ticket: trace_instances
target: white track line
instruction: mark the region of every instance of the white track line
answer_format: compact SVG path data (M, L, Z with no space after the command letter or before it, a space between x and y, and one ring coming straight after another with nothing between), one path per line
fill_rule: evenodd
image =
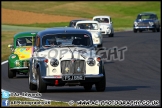
M2 65L8 62L8 60L4 61L0 64Z

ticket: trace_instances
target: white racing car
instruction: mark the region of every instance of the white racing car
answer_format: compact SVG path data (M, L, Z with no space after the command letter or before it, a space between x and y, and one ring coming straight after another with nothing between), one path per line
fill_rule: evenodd
M109 16L94 16L93 19L94 21L98 21L99 22L102 34L105 34L109 36L109 37L113 37L114 36L114 32L113 25L111 19L111 17Z
M75 28L78 29L84 29L88 31L92 34L93 44L98 47L102 47L103 43L103 37L101 32L99 23L97 21L93 21L87 20L85 21L78 21L76 24Z
M51 28L41 31L38 32L36 37L35 38L36 42L34 48L33 55L30 59L29 80L28 78L29 84L29 89L32 90L36 90L41 93L41 92L45 92L47 90L47 86L83 86L86 91L92 90L91 89L94 84L95 86L97 91L102 92L105 90L106 86L106 77L104 67L104 62L100 56L96 54L95 47L93 44L92 37L91 33L86 30L77 29L69 27L65 27L63 28Z

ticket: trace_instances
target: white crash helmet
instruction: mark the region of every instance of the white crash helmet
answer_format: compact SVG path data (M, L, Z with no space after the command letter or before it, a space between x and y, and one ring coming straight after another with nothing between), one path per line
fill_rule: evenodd
M24 38L20 39L17 39L18 46L26 46L26 42Z

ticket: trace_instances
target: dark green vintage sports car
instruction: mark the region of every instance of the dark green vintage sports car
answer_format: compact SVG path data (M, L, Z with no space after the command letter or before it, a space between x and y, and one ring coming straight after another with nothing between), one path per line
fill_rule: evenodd
M36 39L34 39L37 33L38 32L23 32L16 34L13 38L13 45L8 45L9 49L10 47L12 52L11 54L8 58L8 77L11 78L16 77L16 74L26 74L27 76L29 68L29 63L28 63L31 56L32 56L33 49L32 45L33 47L34 41Z

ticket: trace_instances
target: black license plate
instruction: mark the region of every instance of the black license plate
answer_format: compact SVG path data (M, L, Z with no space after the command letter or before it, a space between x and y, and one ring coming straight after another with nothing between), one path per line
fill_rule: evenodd
M66 76L62 76L62 80L65 81L72 81L81 80L85 80L85 77L82 75L64 75Z

